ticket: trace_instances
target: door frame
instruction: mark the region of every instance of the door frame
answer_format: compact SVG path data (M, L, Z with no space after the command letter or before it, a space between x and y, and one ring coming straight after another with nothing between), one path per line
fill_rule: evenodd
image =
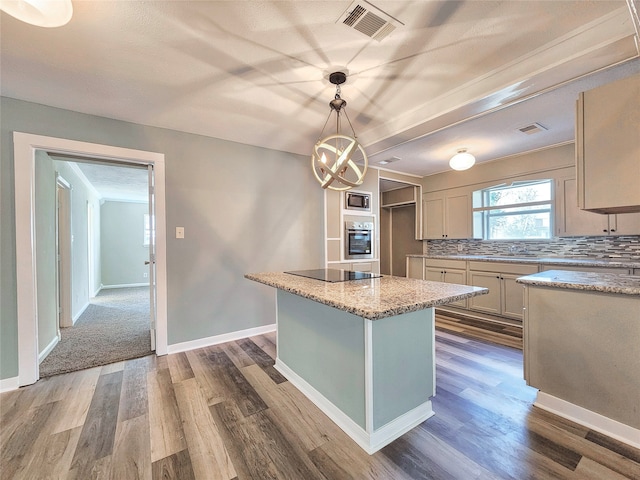
M18 132L13 132L15 183L16 249L17 305L18 333L18 382L20 387L34 383L39 379L37 314L37 290L36 286L37 274L35 226L35 154L38 149L48 152L85 157L89 160L108 160L113 162L134 163L154 166L156 195L156 283L157 304L156 319L156 355L167 355L167 298L166 253L165 180L164 154L159 153Z
M62 177L56 172L56 213L55 217L56 233L56 248L57 260L56 264L57 294L57 331L60 338L60 327L69 327L73 325L71 309L72 303L72 280L71 237L72 233L71 226L71 185Z

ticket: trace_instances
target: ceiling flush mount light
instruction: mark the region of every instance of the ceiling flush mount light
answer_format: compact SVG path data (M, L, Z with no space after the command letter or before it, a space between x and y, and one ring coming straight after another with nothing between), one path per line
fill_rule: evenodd
M71 0L0 0L0 9L10 15L22 21L36 26L45 27L57 27L62 26L68 23L72 17L73 11Z
M475 157L466 151L468 149L459 149L457 153L451 158L449 163L451 168L459 171L466 170L472 167L475 163Z
M350 121L344 109L347 103L340 96L340 85L346 81L346 74L342 72L335 72L329 75L329 81L337 87L335 97L329 104L331 108L327 120L313 149L312 158L312 166L314 173L322 188L343 191L361 185L368 167L368 159L364 150L358 141ZM336 133L323 137L324 130L334 111L336 115ZM352 136L341 134L341 115L343 111L351 128ZM355 163L361 163L362 167Z

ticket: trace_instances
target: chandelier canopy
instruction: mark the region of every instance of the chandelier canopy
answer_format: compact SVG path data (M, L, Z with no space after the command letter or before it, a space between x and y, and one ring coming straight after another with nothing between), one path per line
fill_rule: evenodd
M329 77L330 82L336 85L336 93L334 99L329 104L331 108L327 120L313 149L312 156L312 165L313 171L322 188L341 191L350 189L362 184L368 165L368 158L362 146L358 141L345 109L347 102L340 97L340 85L346 81L346 74L342 72L334 72ZM334 111L336 115L336 133L322 137L326 126ZM341 133L341 113L346 117L352 132L352 136Z

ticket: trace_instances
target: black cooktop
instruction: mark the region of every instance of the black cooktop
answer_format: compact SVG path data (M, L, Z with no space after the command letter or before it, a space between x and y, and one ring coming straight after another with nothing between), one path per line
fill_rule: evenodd
M312 270L289 271L284 273L310 278L332 283L354 280L358 280L376 278L380 278L381 275L369 272L352 271L337 269L310 269Z

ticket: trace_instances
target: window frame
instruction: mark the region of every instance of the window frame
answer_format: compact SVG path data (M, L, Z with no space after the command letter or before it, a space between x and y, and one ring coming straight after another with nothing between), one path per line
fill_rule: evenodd
M472 192L472 217L474 237L484 240L497 241L549 240L553 237L556 213L555 202L555 182L553 178L545 178L543 179L537 179L514 181L509 184L503 183L480 189ZM490 227L489 223L491 218L504 217L527 214L537 214L540 213L549 213L549 237L490 238ZM487 206L491 192L497 190L503 190L545 183L549 185L549 199L526 202ZM503 213L491 215L489 212L496 210L513 210L509 213ZM549 208L529 210L521 210L530 207L547 206ZM481 200L482 206L478 207L475 206L477 195ZM478 215L481 215L480 228L478 228L477 221Z

